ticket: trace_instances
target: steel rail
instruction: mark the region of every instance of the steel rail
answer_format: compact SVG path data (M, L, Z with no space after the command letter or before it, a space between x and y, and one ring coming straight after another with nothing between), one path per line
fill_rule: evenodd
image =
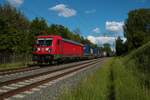
M59 78L67 75L82 69L90 66L91 65L95 64L100 61L94 61L96 62L89 63L83 66L69 71L65 72L62 73L51 77L43 80L41 81L36 82L22 87L12 90L9 91L0 95L0 98L2 98L2 100L5 98L7 98L19 93L22 92L26 91L38 86L48 82L51 81L55 80Z
M19 78L11 80L6 81L4 82L0 82L0 87L12 84L26 80L27 80L37 77L49 74L59 71L63 70L74 67L82 65L88 63L92 62L90 61L82 63L79 64L73 65L72 65L65 67L57 69L56 69L49 71L44 72L32 75ZM94 61L96 61L95 59Z
M44 68L46 67L40 67L43 66L52 67L54 66L48 65L40 65L40 66L36 66L26 67L18 68L10 69L0 70L0 76L8 75L17 73L22 72L31 71L29 70L34 70Z

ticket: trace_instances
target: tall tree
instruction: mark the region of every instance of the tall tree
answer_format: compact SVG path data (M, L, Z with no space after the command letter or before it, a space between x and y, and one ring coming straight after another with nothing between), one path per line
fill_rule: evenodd
M21 44L25 41L23 40L28 38L25 38L29 32L29 22L28 20L20 11L16 10L17 9L13 7L8 4L3 4L5 5L0 5L0 30L1 28L0 35L0 51L3 52L7 52L11 53L16 52L20 53L21 51L26 52L27 49L23 49L23 46L26 46ZM27 41L26 39L25 42ZM28 44L27 42L26 44Z
M111 52L111 47L109 43L105 43L104 45L103 43L103 51L107 52L107 54L110 54Z
M116 55L119 56L125 53L126 51L126 46L124 42L123 44L123 39L122 41L120 37L118 37L116 41Z
M127 41L128 49L131 50L135 48L137 48L147 42L150 41L150 28L147 27L150 25L150 9L138 9L136 10L130 11L128 15L128 18L125 23L124 30L125 36L127 39Z
M36 17L37 18L33 19L30 26L32 34L35 36L40 35L42 34L43 35L42 33L46 34L45 35L48 34L48 26L47 22L44 18L40 18Z
M76 34L82 35L81 34L80 28L76 28L73 32Z

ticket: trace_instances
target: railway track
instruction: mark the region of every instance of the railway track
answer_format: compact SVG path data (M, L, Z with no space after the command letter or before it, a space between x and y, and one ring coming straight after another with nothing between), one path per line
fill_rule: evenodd
M36 65L32 65L29 67L16 68L12 69L0 70L0 77L2 77L6 75L7 76L12 74L16 74L19 73L17 74L29 71L31 71L44 68L48 67L52 67L55 65L39 65L41 66Z
M48 70L53 70L58 68L67 67L68 65L68 67L72 65L82 64L88 62L92 61L90 60L85 60L87 61L78 62L74 62L61 65L53 65L45 66L39 67L41 66L35 66L32 68L33 67L29 68L19 68L11 70L8 70L0 72L1 73L0 76L0 83L3 82L8 81L8 80L22 77L29 76L33 75L33 73L38 73L36 74L44 72ZM5 74L2 74L3 73Z
M0 76L3 75L7 75L16 73L29 71L39 69L44 67L48 67L53 66L49 64L41 65L35 64L33 65L28 65L28 67L15 68L11 69L6 69L0 70Z
M35 67L30 67L18 68L12 69L0 70L0 75L7 75L16 73L28 71L38 69L41 67L39 66L33 66Z
M74 72L81 70L90 66L94 64L95 64L101 60L99 59L91 61L90 61L82 63L83 64L71 65L67 67L57 69L41 73L29 76L19 78L3 82L0 83L0 100L5 100L3 99L8 98L20 93L23 92L31 90L33 88L37 87L41 85L57 79L65 76Z

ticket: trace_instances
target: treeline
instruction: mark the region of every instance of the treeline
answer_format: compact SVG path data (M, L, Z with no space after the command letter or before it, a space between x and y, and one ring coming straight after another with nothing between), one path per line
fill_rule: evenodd
M13 53L21 54L19 53L31 53L32 51L32 46L34 42L35 38L35 36L40 35L47 35L47 34L51 35L51 34L55 35L59 35L65 38L79 42L85 44L89 44L94 47L97 46L93 44L88 40L82 37L79 33L70 31L67 27L65 27L62 25L55 25L57 24L48 25L47 21L43 18L36 18L31 21L27 18L25 16L22 12L8 4L3 4L5 5L0 5L0 52L1 54L8 53L14 54Z
M130 11L128 15L128 19L125 21L124 30L124 35L126 38L127 39L125 43L121 39L119 36L117 40L116 41L116 54L119 56L138 48L139 47L146 43L150 41L150 9L139 9L131 11Z

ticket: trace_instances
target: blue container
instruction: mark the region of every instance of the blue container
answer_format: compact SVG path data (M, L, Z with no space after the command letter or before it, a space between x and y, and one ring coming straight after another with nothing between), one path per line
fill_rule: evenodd
M98 48L93 48L93 52L94 56L97 56L98 54Z
M83 50L84 48L84 56L89 56L91 54L90 50L90 46L87 44L85 44Z

